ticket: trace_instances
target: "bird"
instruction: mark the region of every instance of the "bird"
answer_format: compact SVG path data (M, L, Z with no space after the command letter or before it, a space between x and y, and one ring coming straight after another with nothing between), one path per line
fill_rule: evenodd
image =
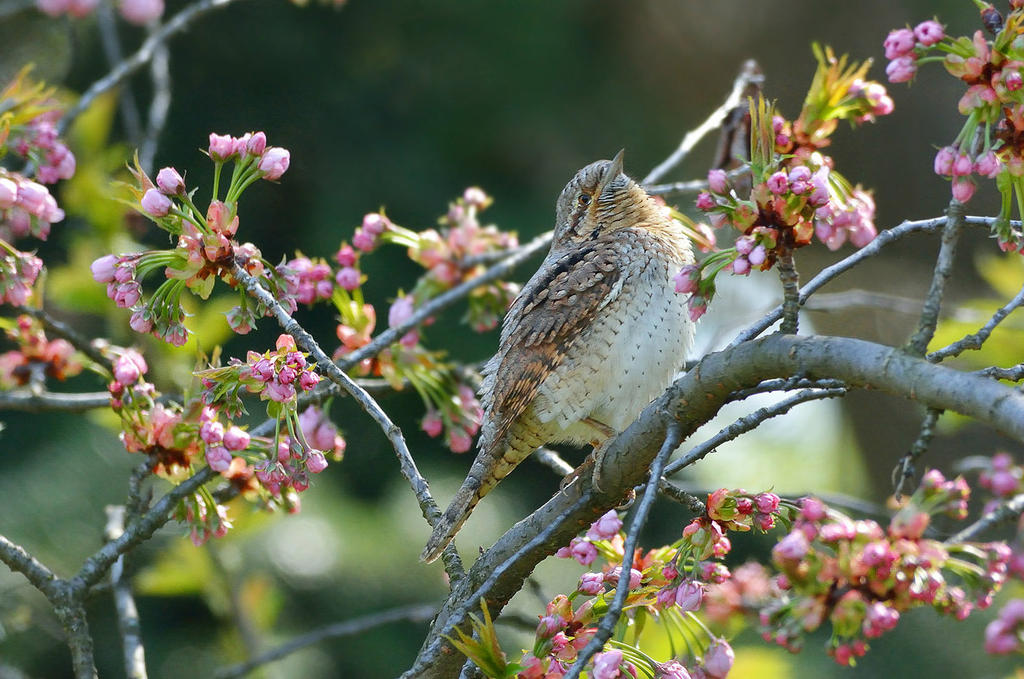
M436 524L420 558L432 563L453 539L481 498L537 448L550 443L593 444L596 455L602 445L627 428L645 407L667 387L682 368L694 336L694 324L686 311L686 296L675 292L673 276L684 266L694 263L692 246L680 223L636 182L623 173L623 150L612 159L593 162L579 170L563 189L557 201L552 243L545 259L511 305L503 322L498 351L482 368L481 402L484 412L477 455L463 484Z

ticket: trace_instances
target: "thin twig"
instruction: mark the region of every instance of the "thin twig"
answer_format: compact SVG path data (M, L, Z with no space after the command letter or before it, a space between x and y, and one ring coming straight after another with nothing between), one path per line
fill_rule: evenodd
M737 420L668 465L666 474L671 475L708 455L721 445L755 428L768 419L785 414L795 406L809 401L835 397L845 395L847 390L843 387L819 390L804 390L771 406L761 408Z
M405 621L418 623L428 621L434 616L436 609L433 605L413 605L388 610L332 624L294 638L278 647L242 663L221 668L215 674L215 679L235 679L243 676L261 666L280 659L297 651L327 639L356 635L377 627L394 622Z
M368 344L343 357L337 364L341 370L346 370L367 358L374 356L398 340L405 334L436 314L441 310L461 300L477 288L489 282L505 277L515 269L518 265L549 245L551 239L542 235L520 248L480 275L472 278L430 300L417 309L406 322L383 332Z
M994 313L987 323L975 333L966 336L960 340L927 355L926 359L933 363L942 361L946 358L957 356L967 350L976 350L980 349L996 327L1013 311L1024 304L1024 286L1013 299Z
M115 17L113 3L101 3L97 6L96 14L102 46L108 67L113 68L123 60L123 53L120 38L117 31L117 22ZM127 138L134 144L138 142L142 130L141 119L134 95L130 87L123 87L118 94L121 116L121 121L124 127Z
M894 493L898 498L902 493L906 484L916 476L916 462L928 449L934 436L936 423L942 413L942 409L928 408L925 414L917 437L909 450L900 460L893 470L892 477Z
M579 656L566 675L566 679L577 679L584 666L605 644L611 637L622 613L629 590L629 584L634 555L641 531L646 522L651 508L657 495L658 486L663 474L668 458L681 442L681 434L679 424L672 424L667 428L665 440L651 466L649 479L646 484L643 495L632 517L626 539L620 573L613 600L602 618L594 635L584 648L580 651Z
M987 377L1011 381L1017 381L1024 380L1024 363L1007 368L991 367L977 371L976 374L981 374Z
M533 454L534 459L538 462L550 468L558 474L564 477L574 471L574 467L563 459L558 453L548 448L542 447L536 450Z
M50 412L54 411L70 413L79 413L98 408L110 407L110 392L72 393L59 393L43 391L38 393L26 390L15 391L0 391L0 410L8 410L26 412Z
M45 332L52 337L54 336L64 339L70 343L79 351L93 361L108 370L112 370L112 363L96 346L93 342L79 333L67 324L56 319L43 309L26 306L17 307L18 312L27 314L40 321L43 325Z
M53 572L21 546L13 542L4 536L0 534L0 561L14 572L21 573L37 589L45 593L49 591L49 587L57 578Z
M951 276L959 240L963 228L966 206L953 198L950 202L947 212L947 217L931 284L923 305L918 326L905 348L915 356L925 356L928 344L932 340L937 325L946 284Z
M110 568L110 579L113 591L118 625L122 640L122 649L124 666L127 679L147 679L144 647L142 642L140 622L130 581L124 577L125 563L125 555L121 555ZM106 540L115 540L123 534L125 522L125 508L121 506L108 506L106 509L108 521L105 531Z
M233 275L251 295L263 304L274 316L283 330L294 338L297 345L311 355L327 378L354 398L368 415L377 423L391 443L400 464L400 469L412 488L425 518L432 527L440 520L441 513L430 492L428 483L420 473L406 443L403 433L376 401L326 355L314 338L296 321L289 314L273 295L242 267L236 263L233 268ZM464 576L464 570L454 546L449 546L442 554L447 574L454 581Z
M653 184L684 160L689 153L703 137L720 126L727 115L742 103L742 95L751 83L763 81L763 75L755 62L747 61L743 66L739 74L735 80L731 91L723 103L702 123L697 127L686 133L677 149L667 158L648 173L640 184L646 185Z
M200 471L173 488L165 494L142 516L128 524L124 533L115 540L109 541L99 550L86 560L76 576L71 581L72 585L84 591L99 582L118 557L150 537L171 519L173 510L178 502L218 475L210 467L204 467Z
M688 194L697 193L708 188L708 182L706 178L679 182L660 184L647 184L643 185L644 190L651 195ZM726 172L727 179L734 180L750 173L749 167L745 165Z
M846 310L852 308L860 308L869 307L909 315L915 315L919 313L921 305L921 300L895 295L860 289L851 289L840 292L819 294L809 299L802 305L805 310L826 313Z
M146 39L136 52L123 60L106 75L93 83L79 99L62 117L58 124L58 134L63 135L75 118L88 108L97 97L132 75L152 59L158 47L171 36L187 27L191 22L212 10L226 6L236 0L199 0L172 17Z
M824 269L802 288L800 298L801 306L815 292L824 285L841 274L856 266L865 259L875 256L885 247L900 240L906 236L915 233L930 233L936 231L947 223L947 216L923 220L905 221L895 227L883 231L869 244L842 260ZM782 317L782 305L779 305L743 331L728 346L733 347L758 336L770 327ZM996 218L968 216L962 219L964 224L990 227ZM1015 226L1019 226L1020 222L1011 222Z
M152 82L153 92L148 114L146 128L141 140L139 154L140 164L145 171L151 172L155 169L154 160L160 137L166 122L171 102L171 83L169 61L169 50L164 42L160 42L154 50L150 65L150 77ZM159 29L159 22L153 21L147 27L150 36Z
M972 540L987 530L1001 523L1017 519L1024 511L1024 494L1019 494L983 515L981 518L946 540L944 544L951 544L960 543Z
M663 477L659 484L659 491L668 498L686 507L695 515L699 515L706 512L706 505L701 499L678 485L668 481Z
M841 380L829 379L815 380L797 376L799 377L764 380L754 388L737 390L727 397L727 402L733 402L745 400L751 396L782 391L791 391L801 389L840 389L846 386Z

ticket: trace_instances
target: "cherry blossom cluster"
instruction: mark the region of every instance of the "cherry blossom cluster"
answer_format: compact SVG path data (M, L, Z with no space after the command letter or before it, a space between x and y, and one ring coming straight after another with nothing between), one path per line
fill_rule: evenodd
M864 79L871 62L848 64L845 57L838 58L829 50L815 46L818 67L799 117L791 122L762 100L751 104L752 155L749 166L752 188L748 194L730 181L724 169L712 169L708 176L708 190L699 193L696 203L715 229L732 226L739 233L733 247L716 251L698 264L684 267L676 276L676 292L690 295L688 302L690 317L695 320L704 314L715 291L715 277L725 269L735 275L748 275L752 269L769 270L780 259L809 244L815 237L833 251L847 242L861 248L878 235L874 223L875 206L871 193L851 184L834 169L834 160L821 152L842 119L857 125L891 113L894 104L882 84ZM683 220L693 230L703 232L707 227Z
M164 11L164 0L119 0L115 4L121 16L130 23L141 26L160 18ZM55 17L66 15L76 18L80 18L90 15L99 4L100 0L36 0L36 5L39 10L50 16Z
M254 132L238 137L210 134L208 154L214 163L213 197L205 211L198 209L192 198L196 190L187 191L184 179L176 169L168 167L159 170L155 182L138 166L133 170L138 185L130 188L139 210L177 239L177 248L101 257L92 264L92 272L96 281L107 284L107 294L119 307L131 309L131 327L139 333L149 333L176 346L184 345L189 334L184 322L186 315L179 299L186 289L204 300L209 296L218 277L232 287L239 287L231 271L236 262L263 283L277 299L294 311L296 307L297 281L285 277L295 275L285 267L274 268L263 259L260 250L250 243L238 243L235 238L239 223L238 199L248 186L261 179L278 180L289 167L290 155L286 149L268 146L264 132ZM242 303L228 314L228 321L236 332L249 332L258 317L269 312L241 291ZM162 272L166 279L148 299L144 298L141 281L155 271ZM232 176L222 201L220 188L221 173L228 162L232 163Z
M4 240L0 239L0 303L7 303L17 306L24 305L32 295L34 285L43 266L42 260L32 254L19 251Z
M1002 197L1002 207L993 231L1003 251L1019 251L1024 245L1024 237L1009 224L1015 194L1018 201L1024 200L1024 46L1024 6L1014 0L1005 19L992 5L980 2L982 23L990 38L981 29L968 36L947 36L942 25L933 20L924 21L913 28L904 28L891 31L884 41L885 55L890 61L887 70L891 82L906 82L914 79L919 65L935 61L941 62L949 74L963 82L967 89L958 102L958 110L967 118L955 139L936 153L933 169L936 174L952 179L952 197L962 203L971 199L981 178L994 179Z
M930 606L940 613L964 620L974 609L987 607L1007 575L1010 550L1004 543L944 543L924 537L933 516L943 514L960 520L966 516L969 488L962 477L949 481L935 469L924 475L920 487L892 519L887 529L871 520L853 520L828 508L815 498L805 498L790 532L773 548L773 561L780 574L774 578L772 597L759 614L763 638L795 651L802 646L804 635L828 621L833 631L826 649L838 664L851 665L868 650L867 640L879 637L896 626L902 614L913 607Z
M83 366L73 346L64 339L48 339L40 324L28 315L19 315L6 332L8 338L16 344L18 348L0 354L0 386L7 389L25 385L32 381L48 377L63 380L81 373Z

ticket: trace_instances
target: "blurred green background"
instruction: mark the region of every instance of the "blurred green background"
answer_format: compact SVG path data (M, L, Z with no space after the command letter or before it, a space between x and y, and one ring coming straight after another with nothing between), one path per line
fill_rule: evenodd
M209 186L210 165L200 153L210 132L238 134L256 128L292 152L292 165L279 186L260 185L247 192L241 210L241 239L256 242L271 262L296 250L328 257L368 212L385 205L392 220L414 229L428 228L466 186L479 185L496 199L484 218L527 238L552 227L554 199L577 168L625 147L627 172L642 177L724 98L742 61L755 57L766 73L766 94L795 117L814 68L810 44L817 40L857 59L876 58L873 77L884 79L881 41L890 29L936 16L956 34L980 27L971 1L822 3L812 0L688 2L682 0L434 2L352 0L342 8L263 0L238 3L204 18L170 42L174 102L155 159L187 173L189 186ZM216 668L324 624L400 604L440 601L446 590L441 568L415 562L428 532L384 437L353 404L340 400L331 411L349 441L346 459L318 478L296 516L266 516L235 505L236 530L227 538L196 550L172 524L132 558L150 677L211 676ZM66 575L100 544L105 504L123 502L128 472L134 463L101 417L57 417L0 412L0 531ZM696 487L744 486L791 492L841 492L881 502L890 490L889 471L916 436L920 413L913 403L861 392L840 403L815 406L721 450L685 479ZM933 148L951 141L962 123L955 106L963 87L932 66L911 87L892 86L895 114L857 131L840 130L830 151L844 175L876 191L879 228L943 212L949 185L931 173ZM814 637L798 657L762 645L751 631L738 637L737 677L1008 676L1013 663L989 658L980 651L985 613L959 624L919 610L873 647L856 669L837 668ZM95 20L52 20L29 8L0 20L0 67L5 75L32 59L37 73L78 93L107 71ZM19 576L0 570L0 677L67 677L71 670L59 627L45 603ZM307 649L255 676L387 678L409 667L426 625L401 623ZM59 267L87 263L97 228L110 240L112 229L75 215L56 227L43 251L52 270L50 297L76 309L65 316L83 329L132 343L123 316L104 299L100 287ZM557 490L559 478L530 460L482 504L458 541L467 559ZM903 243L835 283L833 290L862 287L918 299L926 291L937 242L921 238ZM446 503L470 463L419 432L420 402L411 392L381 400L400 424L439 501ZM724 280L720 300L699 330L702 350L729 339L729 329L753 320L776 298L776 279ZM818 330L899 344L916 319L898 313L857 311L806 316ZM428 342L467 363L492 354L497 335L466 333L456 308L426 332ZM385 306L420 270L394 248L365 259L370 299ZM992 453L1008 443L989 431L971 425L943 430L927 461L948 470L957 456ZM949 295L953 306L993 294L976 269L979 256L994 251L984 233L969 233ZM111 601L101 594L89 606L101 677L123 676ZM514 609L533 617L550 597L573 586L581 568L551 558L536 571L539 595L526 590L514 601ZM648 531L650 545L672 540L690 517L680 507L662 502ZM266 320L256 333L227 343L228 356L270 347L278 331ZM103 138L103 114L77 128L79 162ZM843 255L817 247L802 251L798 262L805 278ZM316 312L299 316L330 351L335 347L333 318ZM687 179L704 175L713 146L712 137L671 178ZM770 540L737 539L733 563L768 552ZM157 383L173 393L183 370L156 360ZM972 214L995 214L995 193L982 189L970 204ZM528 635L503 627L510 653L530 643ZM130 82L137 99L148 102L149 84L144 72ZM108 167L121 167L131 151L124 145L105 156ZM135 236L161 245L156 229L133 222ZM143 33L121 25L122 39L133 50ZM95 391L103 386L83 377L71 387ZM518 273L526 280L539 258ZM169 0L168 15L186 5ZM1013 264L1003 277L1021 276ZM102 309L99 319L79 312Z

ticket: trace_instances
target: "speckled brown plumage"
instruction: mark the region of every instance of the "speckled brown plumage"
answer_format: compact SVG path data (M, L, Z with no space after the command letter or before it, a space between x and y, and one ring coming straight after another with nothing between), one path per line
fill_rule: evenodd
M612 161L599 161L580 170L564 189L557 204L555 233L549 254L505 316L498 353L485 365L481 395L485 414L477 456L466 479L431 536L421 558L432 562L452 539L478 501L538 446L556 442L589 443L603 441L610 431L622 431L650 401L662 391L681 367L692 338L693 326L686 314L684 296L674 294L672 276L693 258L690 244L679 225L633 181L621 173L621 154Z

